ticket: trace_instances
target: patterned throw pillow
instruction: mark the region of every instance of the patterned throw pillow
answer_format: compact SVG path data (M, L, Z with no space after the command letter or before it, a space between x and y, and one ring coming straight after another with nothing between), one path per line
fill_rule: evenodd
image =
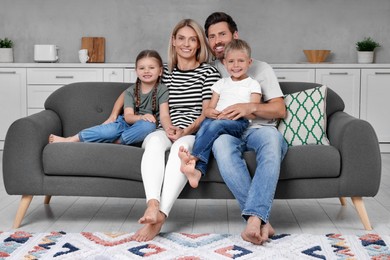
M327 90L326 86L322 86L302 91L285 95L284 99L287 110L287 117L281 120L278 129L283 135L289 146L315 144L330 145L326 135L326 94Z

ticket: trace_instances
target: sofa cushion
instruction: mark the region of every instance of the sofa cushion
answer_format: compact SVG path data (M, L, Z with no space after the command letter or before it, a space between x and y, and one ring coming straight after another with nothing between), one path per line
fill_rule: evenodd
M287 111L287 117L281 120L278 128L286 140L289 146L297 145L316 144L328 145L329 142L326 136L326 86L318 87L285 95L284 99Z
M45 146L43 153L43 167L45 175L68 176L81 176L106 177L142 181L140 168L140 164L143 152L143 149L135 146L129 146L113 144L99 143L53 143Z
M282 163L279 179L283 180L298 179L323 178L336 178L340 176L341 172L341 156L338 150L334 146L314 145L304 145L298 146L289 147L288 151Z
M79 176L108 178L125 179L129 180L142 181L140 166L143 150L138 147L111 144L85 143L53 143L45 146L43 153L43 167L45 175L58 176ZM280 177L282 180L293 179L318 178L333 178L340 176L341 166L341 159L338 151L334 146L311 145L290 147L282 163ZM224 182L219 172L217 163L212 156L209 163L207 175L201 179L201 182L211 182L224 183ZM244 152L244 158L247 162L248 168L253 175L256 165L255 155L253 151ZM315 158L322 158L320 161Z

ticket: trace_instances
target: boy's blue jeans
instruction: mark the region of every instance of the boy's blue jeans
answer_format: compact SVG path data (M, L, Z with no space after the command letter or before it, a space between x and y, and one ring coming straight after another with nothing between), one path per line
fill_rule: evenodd
M246 220L251 216L256 216L265 222L268 222L269 217L279 176L281 163L287 151L288 146L280 132L274 126L264 126L260 128L250 128L239 138L228 135L222 135L214 142L213 149L213 153L218 165L219 170L225 182L235 197L238 201L243 216ZM248 170L247 165L243 157L244 151L255 151L257 166L253 178L251 176Z
M241 118L237 120L217 120L206 118L202 123L198 132L195 137L195 141L192 152L192 155L198 158L195 168L199 170L205 176L209 159L213 144L216 139L223 134L228 134L236 137L240 137L247 128L249 124L248 120L244 118Z
M124 115L119 115L115 122L94 126L90 128L85 129L79 132L79 138L81 142L89 142L112 143L118 140L122 144L128 145L137 143L142 142L149 133L153 132L156 128L156 124L154 123L142 120L138 120L133 124L128 124L124 119Z

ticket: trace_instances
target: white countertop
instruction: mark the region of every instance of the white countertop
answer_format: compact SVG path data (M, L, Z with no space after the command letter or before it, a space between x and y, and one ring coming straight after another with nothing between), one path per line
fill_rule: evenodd
M7 68L134 68L136 63L0 63L0 67ZM270 63L271 66L275 68L390 68L390 63L373 63L369 64L351 63L309 63L304 62L300 63Z
M25 68L23 67L32 68L133 68L135 67L135 63L0 63L0 67L15 68Z

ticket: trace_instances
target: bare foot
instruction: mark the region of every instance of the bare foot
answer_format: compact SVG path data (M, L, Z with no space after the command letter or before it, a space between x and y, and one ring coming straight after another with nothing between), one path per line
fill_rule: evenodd
M146 224L135 233L131 238L139 242L143 242L151 240L159 234L162 227L165 221L166 217L162 212L159 212L157 219L157 222L154 224Z
M78 135L73 136L69 137L62 137L52 134L49 137L49 143L66 142L78 142L80 141Z
M241 236L244 240L252 243L257 245L261 245L263 242L261 234L261 221L258 217L254 216L250 216L247 222L247 225L245 229L241 234Z
M271 237L275 235L275 231L269 222L265 223L267 224L261 225L260 230L261 234L261 238L264 243L265 242Z
M147 205L147 209L146 209L144 214L143 217L140 218L138 222L141 224L156 224L157 220L158 220L158 216L160 212L159 209L159 201L155 200L156 199L152 199L148 201Z
M181 164L180 168L181 172L185 174L188 180L191 187L193 188L197 188L201 177L202 175L200 171L196 169L195 170L196 159L189 154L188 150L182 146L179 148L179 152L178 155L181 160Z

